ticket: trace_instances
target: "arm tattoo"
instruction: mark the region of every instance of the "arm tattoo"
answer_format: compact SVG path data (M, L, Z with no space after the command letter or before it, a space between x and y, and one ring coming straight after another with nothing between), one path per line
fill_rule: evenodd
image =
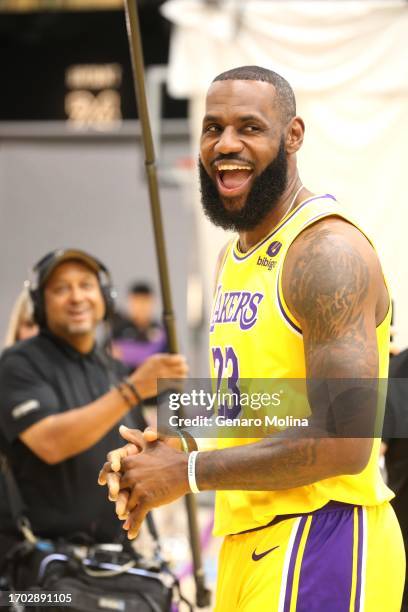
M199 457L197 472L199 486L204 489L235 490L282 490L306 485L325 478L333 474L333 468L330 464L330 457L335 440L325 440L317 438L291 439L287 438L266 438L258 442L238 447L202 453L203 457Z
M289 282L290 298L297 314L305 322L304 337L308 377L367 377L376 376L377 368L377 350L375 338L368 336L365 308L370 282L369 267L361 254L344 238L324 227L318 228L314 227L312 231L306 231L299 238L300 252L295 261Z
M369 263L348 238L322 225L306 229L299 237L288 268L288 281L289 301L302 325L308 381L323 379L329 383L321 398L311 397L308 384L309 400L314 414L316 406L323 405L324 410L332 406L336 419L351 416L350 435L336 437L314 436L300 438L297 431L286 430L281 434L252 444L205 453L198 460L198 485L204 489L245 490L280 490L307 485L339 474L356 473L362 470L367 457L358 450L363 447L362 441L353 447L354 415L359 415L364 407L360 401L361 396L348 389L346 379L375 379L378 369L378 358L375 328L375 304L369 304L372 297ZM342 390L340 397L345 399L339 402L332 392L330 379L336 379ZM366 403L368 415L373 413L370 394Z

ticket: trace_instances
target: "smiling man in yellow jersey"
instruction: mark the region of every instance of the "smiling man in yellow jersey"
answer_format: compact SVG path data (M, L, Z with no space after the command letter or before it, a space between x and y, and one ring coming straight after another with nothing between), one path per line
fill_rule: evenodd
M390 300L376 252L360 228L353 223L332 195L314 195L302 185L297 171L296 154L303 142L304 123L297 115L292 87L279 75L263 68L248 66L234 69L218 76L209 89L201 138L200 169L202 200L205 212L215 224L238 232L238 237L229 243L220 255L210 332L212 377L228 377L239 389L239 379L305 378L311 379L374 379L387 377ZM134 538L148 509L169 502L192 490L216 490L215 534L225 536L220 558L216 611L327 612L399 612L405 563L400 529L388 501L394 496L382 480L377 465L380 439L335 437L269 437L243 445L243 439L228 439L227 447L186 455L162 441L145 442L139 433L129 431L123 436L144 451L122 458L120 488L127 503L129 536ZM112 466L107 462L100 481L105 483Z

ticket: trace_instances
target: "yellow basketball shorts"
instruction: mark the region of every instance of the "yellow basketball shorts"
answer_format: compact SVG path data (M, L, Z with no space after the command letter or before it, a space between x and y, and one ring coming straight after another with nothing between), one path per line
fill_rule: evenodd
M405 575L405 556L401 532L393 510L388 502L377 506L364 507L330 501L326 506L312 513L277 517L266 527L225 537L220 553L215 611L221 612L400 612Z

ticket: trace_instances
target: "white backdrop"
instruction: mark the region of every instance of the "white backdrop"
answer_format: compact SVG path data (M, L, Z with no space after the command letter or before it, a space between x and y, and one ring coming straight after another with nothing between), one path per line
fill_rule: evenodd
M163 14L174 24L171 44L169 88L171 95L190 98L194 156L198 154L198 141L206 91L213 78L223 70L241 65L256 64L275 70L287 78L295 90L299 114L306 122L306 140L299 157L300 174L304 182L311 191L332 193L359 219L376 244L390 283L396 306L397 345L408 346L408 268L405 257L408 234L408 204L405 185L408 133L408 3L404 0L225 0L214 6L198 0L170 0L162 6ZM208 297L217 251L228 236L203 220L196 195L197 216L201 233L202 260Z

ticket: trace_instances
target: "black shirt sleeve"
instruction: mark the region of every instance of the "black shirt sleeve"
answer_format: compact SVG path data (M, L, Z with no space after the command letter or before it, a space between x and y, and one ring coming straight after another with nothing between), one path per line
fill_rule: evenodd
M39 372L35 369L26 356L15 352L3 354L0 363L0 428L3 434L10 443L17 439L20 434L30 426L48 416L59 412L59 402L54 390L48 382L42 378Z

